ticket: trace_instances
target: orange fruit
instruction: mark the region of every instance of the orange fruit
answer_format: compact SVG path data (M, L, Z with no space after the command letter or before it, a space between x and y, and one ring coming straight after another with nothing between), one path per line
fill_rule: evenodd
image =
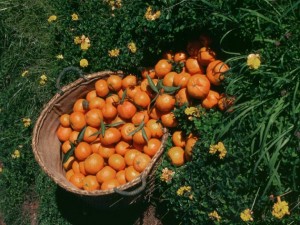
M132 123L127 123L125 124L121 127L121 132L122 140L127 141L125 142L129 142L133 139L133 135L128 135L136 129L135 125Z
M102 111L99 109L95 109L97 108L89 110L85 115L85 118L87 125L91 126L96 128L100 126L101 122L103 119Z
M111 94L105 98L105 100L106 104L110 104L114 105L114 106L120 102L120 98L118 94Z
M133 166L130 166L126 168L125 171L125 176L127 181L129 182L133 180L139 176L140 174L140 172L136 171Z
M111 145L116 143L120 141L121 139L121 134L119 130L117 128L113 127L109 127L109 128L105 130L104 136L100 135L100 139L102 144L105 145Z
M88 156L92 154L92 152L91 148L89 144L85 142L80 142L76 147L74 151L74 154L76 158L80 161L81 161L85 160Z
M100 138L101 137L97 137L95 141L94 139L94 141L90 143L90 147L91 147L93 153L99 153L99 149L101 145Z
M126 183L127 182L126 179L125 174L125 170L122 170L118 171L116 175L116 179L117 179L120 185L122 185Z
M195 74L204 74L205 72L203 68L201 67L200 66L197 59L193 58L188 58L185 63L185 67L186 67L188 73L192 75Z
M75 173L80 173L79 161L75 160L74 160L72 164L72 168Z
M126 152L130 149L130 144L127 142L123 141L119 141L115 146L115 152L120 155L123 156L124 156Z
M126 152L124 157L126 165L128 166L132 166L133 165L133 161L136 156L140 154L141 154L141 152L135 149L131 149Z
M135 114L137 110L136 106L134 104L127 100L125 100L125 101L117 106L117 111L119 116L123 119L131 119Z
M79 131L72 131L69 138L69 141L74 144L76 143L77 145L78 134L79 136Z
M72 168L72 165L75 160L75 157L74 156L70 156L67 161L63 163L63 166L65 170L68 170Z
M163 59L172 60L173 60L174 56L174 54L172 50L170 50L165 52L164 52L162 56Z
M105 104L105 105L102 109L102 114L104 119L108 120L112 120L117 116L118 112L116 107L112 104Z
M170 60L162 59L160 60L156 63L154 70L155 68L155 73L158 78L163 78L167 73L171 72L172 68L172 64L168 61Z
M178 124L178 122L173 112L168 113L164 114L161 117L161 122L164 127L173 128L177 126Z
M65 127L69 127L70 125L70 115L68 114L64 114L59 117L60 125L64 126Z
M202 99L206 98L209 92L210 88L210 83L206 76L201 74L196 74L192 76L191 77L188 82L187 87L187 92L190 97L197 99Z
M165 113L169 112L173 110L175 105L175 98L174 96L170 94L164 94L166 93L159 95L155 102L155 105L158 110L164 113Z
M88 92L86 96L86 100L89 102L94 98L98 97L97 96L96 90L92 90Z
M120 186L120 185L117 179L111 179L109 180L108 180L102 183L101 188L101 190L107 190L115 188L119 186Z
M144 147L146 143L144 144L139 144L135 142L133 142L132 145L133 149L135 149L141 152L142 152Z
M89 102L89 109L99 109L101 110L105 105L105 101L104 99L99 97L96 97L92 99Z
M186 52L182 51L178 51L180 52L176 52L173 59L175 62L182 62L186 61L187 57L187 56Z
M87 174L96 175L104 166L104 160L102 156L100 154L96 153L93 153L87 157L84 161L84 164L85 170Z
M159 139L155 138L151 138L148 142L143 148L143 152L151 157L152 157L157 153L161 146L161 141Z
M221 96L220 94L220 98L218 102L218 107L221 111L228 110L228 112L230 112L234 109L230 109L231 105L232 107L235 101L235 97L226 96L222 94Z
M85 99L79 98L81 99L77 99L74 104L73 107L73 111L75 112L79 112L84 113L88 110L89 106L89 104L87 100Z
M118 154L114 154L110 156L108 160L108 165L110 166L117 171L119 171L125 169L126 165L124 157Z
M98 152L103 158L107 159L112 155L115 153L115 146L113 145L106 146L104 145L100 145L99 148Z
M128 75L122 79L122 89L125 89L129 87L133 87L137 85L137 77L131 74L129 75Z
M191 76L189 73L185 72L180 72L182 73L177 74L174 76L173 85L177 87L185 88L186 87L189 80Z
M97 135L98 129L95 128L90 126L87 126L84 133L83 140L84 141L88 143L90 143L96 140L97 139Z
M146 124L149 120L149 116L147 111L145 110L140 111L136 112L134 116L131 118L131 122L135 125L138 125L142 123L143 121Z
M212 84L218 86L219 86L224 79L224 73L229 70L229 66L220 60L216 60L208 64L206 71L207 78L208 78L211 83Z
M102 79L98 80L95 83L95 88L96 92L99 97L105 97L107 96L109 92L109 88L106 80Z
M170 72L164 76L163 81L163 85L171 87L172 85L173 87L174 77L177 73L173 71L174 72Z
M167 153L168 156L171 161L172 165L176 166L180 166L184 164L185 160L184 162L184 152L183 148L176 146L171 148L170 148Z
M110 166L106 166L102 168L96 175L97 181L101 184L106 181L109 180L116 178L116 171L112 168Z
M118 92L122 87L122 78L118 75L110 75L107 79L108 88L112 91L114 92Z
M76 172L78 173L74 173L70 178L69 181L75 186L80 189L84 188L83 187L83 183L84 185L83 181L85 177L83 174Z
M163 114L163 112L161 112L155 105L153 108L149 110L149 117L152 119L156 119L156 120L160 119Z
M134 104L141 108L147 108L151 101L151 100L148 94L144 91L140 91L134 96L133 100Z
M61 149L64 154L66 154L71 148L71 143L68 139L66 142L65 140L61 146Z
M69 127L64 127L61 125L60 124L56 132L56 135L61 142L64 142L68 140L72 132L72 129Z
M151 119L147 122L146 127L150 130L151 134L151 137L154 138L161 138L163 136L164 132L163 127L160 121L155 119Z
M83 180L83 189L89 191L99 190L100 188L100 184L99 184L95 175L87 175Z
M79 163L79 167L80 173L81 173L86 176L87 174L85 170L84 163L84 161L80 161Z
M142 129L136 132L133 136L133 141L134 143L142 145L147 143L147 139L148 141L151 137L151 132L149 128L145 127L142 128ZM143 135L143 130L145 134L147 138L146 140L144 136Z
M133 86L135 87L130 87L126 88L127 97L132 100L133 100L134 96L140 91L141 91L141 90L140 86Z
M72 129L76 131L80 131L86 126L86 122L84 113L80 112L74 112L70 114L70 122Z
M140 154L139 154L134 158L133 162L133 166L136 171L140 172L144 171L146 167L150 164L151 160L151 157L146 154L142 153Z
M186 143L185 138L182 132L183 131L174 131L172 135L172 141L174 145L174 146L183 147L184 147Z
M71 169L70 169L66 172L65 176L68 181L69 181L72 175L74 175L74 171Z
M197 142L197 138L193 137L187 139L184 151L184 155L186 160L189 161L192 159L192 154L193 148L196 142Z
M220 98L220 96L218 92L211 90L210 90L206 98L202 100L201 104L203 108L210 109L218 105L218 102Z
M200 65L202 66L206 66L211 62L215 60L216 55L214 51L207 47L202 47L199 51L197 57L197 59Z
M144 79L145 77L146 79L147 75L152 79L156 77L155 71L153 67L146 67L142 69L141 74Z
M185 104L189 105L190 104L190 100L189 96L187 92L187 88L183 88L179 90L175 95L175 100L177 105L181 106Z

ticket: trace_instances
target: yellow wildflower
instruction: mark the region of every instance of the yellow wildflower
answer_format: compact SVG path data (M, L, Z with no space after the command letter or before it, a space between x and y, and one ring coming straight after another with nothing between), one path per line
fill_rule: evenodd
M191 191L191 186L184 186L180 187L177 191L177 195L180 196L184 195L184 194L192 192Z
M40 83L39 81L40 85L45 85L46 82L48 78L46 78L48 77L44 74L40 76Z
M57 20L57 16L55 15L51 15L48 19L49 24L50 23Z
M77 21L79 18L77 14L75 13L74 13L70 16L72 17L72 21Z
M215 209L214 211L208 214L209 218L213 220L217 220L218 222L222 219L221 218Z
M278 219L282 219L284 217L282 216L288 215L290 214L289 209L288 203L285 201L281 201L280 197L277 197L277 204L276 202L273 206L272 215Z
M31 119L29 118L23 118L22 120L24 127L29 127L31 124Z
M60 54L56 56L56 58L61 60L65 58L62 56L64 55Z
M81 49L83 50L87 50L90 46L90 41L88 37L85 37L85 35L82 35L81 40Z
M165 182L167 183L171 181L175 173L174 171L167 169L169 168L164 168L162 171L162 173L160 179Z
M17 148L13 153L12 155L11 153L11 157L15 159L15 158L19 158L20 156L20 152Z
M240 213L240 217L243 221L247 222L249 221L253 221L252 214L254 213L248 208L246 209L242 212Z
M80 44L81 42L81 38L78 36L77 35L74 39L74 43L76 44Z
M222 159L226 156L227 152L227 151L223 143L222 142L218 142L218 144L214 145L210 145L209 153L212 154L214 154L218 152L219 154L219 158Z
M196 117L200 116L200 112L198 108L194 107L187 107L184 112L185 112L186 115L191 116L196 116Z
M30 71L26 70L20 75L23 77L27 76L29 72Z
M81 59L80 62L80 66L83 67L87 67L88 65L88 60L84 59Z
M128 45L129 50L133 53L136 53L137 49L136 44L134 42L130 42Z
M116 48L117 49L110 50L109 53L110 58L111 57L115 57L119 56L120 52L120 50Z
M259 68L261 63L260 56L259 54L249 54L247 58L247 65L248 65L250 69L257 69Z
M146 11L145 16L145 17L148 21L152 21L158 19L160 17L161 13L160 11L153 12L152 9L152 8L153 7L149 6Z

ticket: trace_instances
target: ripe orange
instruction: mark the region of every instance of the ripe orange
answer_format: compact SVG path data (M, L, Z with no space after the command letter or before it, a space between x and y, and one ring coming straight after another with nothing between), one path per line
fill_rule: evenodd
M125 170L122 170L118 171L116 175L116 179L117 179L120 185L122 185L126 183L127 182L126 179L125 174Z
M202 107L207 108L205 109L210 109L218 105L218 102L220 98L220 96L218 92L211 90L210 90L206 98L202 100L202 104L201 102Z
M107 129L106 128L104 135L105 136L100 135L100 139L102 144L105 145L111 145L116 143L120 141L121 139L121 135L120 131L116 128L115 127L111 127Z
M174 56L174 59L172 59L176 62L183 62L187 59L187 55L186 52L182 51L178 51L180 52L176 52Z
M92 90L88 92L86 96L86 100L89 102L94 98L98 97L97 96L96 90Z
M87 125L94 127L96 127L96 128L100 126L101 122L103 119L102 111L99 109L92 109L90 110L85 114L85 118Z
M156 119L156 120L160 119L163 114L164 113L160 111L160 109L159 111L155 105L153 108L149 110L149 117L152 119Z
M66 154L71 148L71 143L68 139L66 142L65 140L61 146L61 149L64 154Z
M72 131L69 138L69 141L74 144L76 143L77 145L78 134L79 136L79 131Z
M172 85L173 87L174 78L177 73L173 71L171 72L170 72L164 76L163 81L163 85L171 87Z
M205 73L204 69L200 66L197 59L193 58L188 58L185 63L186 68L188 73L192 75L195 74L200 73L198 74L203 74Z
M179 147L175 146L177 147L173 147L168 150L167 154L169 158L170 159L172 164L176 166L180 166L184 164L185 160L184 162L184 152L183 148Z
M116 173L117 173L114 169L109 166L106 166L102 168L96 175L97 181L101 184L106 181L109 180L116 178Z
M125 176L127 181L129 182L133 180L139 176L140 174L139 172L135 170L133 166L130 166L126 168L125 171Z
M130 144L127 142L123 141L119 141L115 146L115 149L116 153L122 155L120 156L125 156L125 154L130 148Z
M174 145L174 146L183 147L185 146L186 142L185 138L182 131L175 131L174 133L173 131L172 137L172 141Z
M184 155L186 160L189 161L192 159L192 154L193 148L196 142L197 142L197 138L193 137L187 139L184 151L185 152Z
M129 142L133 139L133 135L128 135L136 129L135 125L132 123L127 123L125 124L121 127L121 132L122 140L127 141L125 142Z
M188 82L187 87L187 91L189 96L196 99L202 99L206 98L209 92L210 88L210 83L206 76L201 74L196 74L192 76L191 77Z
M119 171L125 169L126 165L124 157L118 154L114 154L110 156L108 160L108 165L112 167L114 170Z
M72 169L68 169L70 170L67 170L65 176L68 181L69 181L72 175L74 175L74 171Z
M162 59L160 60L156 63L154 70L155 68L155 73L158 78L163 78L167 73L171 72L172 68L172 64L168 61L170 60Z
M140 91L141 91L141 90L140 86L133 86L135 87L130 87L126 88L127 96L129 99L133 100L134 96Z
M72 169L74 172L75 173L80 173L79 161L75 160L74 160L72 164Z
M181 106L185 104L189 105L190 104L190 100L189 96L187 92L187 88L183 88L179 90L175 95L175 100L177 105Z
M103 158L107 159L112 155L115 153L115 146L113 145L106 146L104 145L100 145L99 148L98 152Z
M177 87L185 88L186 87L191 76L189 73L185 72L180 72L182 73L177 74L174 76L173 85Z
M125 89L129 87L133 87L137 85L137 77L135 75L129 74L131 75L128 75L122 79L122 89Z
M95 128L90 126L87 126L84 133L83 140L84 141L88 143L90 143L96 140L97 139L97 135L96 135L98 131L99 130Z
M125 100L125 101L117 106L117 111L119 116L123 119L131 119L135 114L137 110L136 106L134 104L127 100ZM150 102L150 99L149 100Z
M83 181L85 177L83 174L76 172L78 173L74 173L70 178L69 181L75 186L80 189L82 189L84 184Z
M80 131L86 126L86 122L84 113L80 112L74 112L70 114L70 122L72 129L76 131Z
M117 179L111 179L109 180L108 180L102 183L101 188L101 190L107 190L115 188L119 186L120 186L120 185Z
M87 174L85 170L84 163L84 161L80 161L79 163L79 167L80 173L81 173L86 176Z
M77 99L74 104L73 107L73 111L76 112L80 112L84 113L88 110L89 106L89 104L87 100L82 98L78 99Z
M68 114L64 114L60 116L59 119L61 125L65 127L69 127L70 125L70 115Z
M146 154L142 153L138 155L134 158L133 162L133 166L136 171L140 172L144 171L146 167L150 164L151 160L151 157Z
M199 50L198 54L197 59L200 65L205 66L206 66L211 62L215 60L215 57L216 55L214 51L207 47L203 47Z
M96 175L104 166L104 160L102 156L99 156L101 155L97 153L93 153L87 157L84 161L84 164L85 170L87 174Z
M95 83L95 88L96 92L99 97L106 97L108 95L109 91L110 91L106 80L102 79L98 80Z
M143 148L143 152L151 157L152 157L157 153L161 146L161 141L159 139L155 138L151 138L148 142Z
M89 102L89 109L99 109L101 110L105 105L105 101L104 99L99 97L96 97L92 99Z
M57 128L56 134L58 138L61 142L67 141L69 138L72 132L72 129L69 127L64 127L61 125L59 125L58 130Z
M85 177L83 181L83 189L89 191L99 190L100 188L100 184L99 184L95 175L89 175L85 176Z
M150 130L151 134L151 137L154 138L158 138L158 139L162 137L164 133L163 127L160 121L155 119L151 119L146 123L146 127Z
M133 142L137 144L142 145L147 143L147 140L149 140L151 137L151 132L149 128L145 127L142 128L142 129L136 132L133 136ZM143 135L143 130L146 136L148 138L146 139Z
M148 93L144 91L140 91L134 96L133 100L134 104L138 106L139 107L143 108L147 108L151 101L151 100L148 94L146 94Z
M143 122L146 124L149 120L149 116L147 111L146 110L142 110L142 111L135 112L137 113L131 118L131 122L135 125L138 125Z
M156 77L155 71L153 67L147 67L143 68L143 69L141 73L142 77L145 78L147 77L147 75L152 79Z
M164 94L166 93L159 95L155 102L155 106L156 106L158 110L164 113L165 113L169 112L173 110L175 105L175 98L174 96L170 94Z
M73 162L75 161L75 157L74 156L70 156L66 162L64 163L63 164L64 169L67 170L71 169L72 167Z
M80 161L85 160L88 156L92 154L92 152L91 148L89 144L85 142L80 142L76 147L74 151L75 157Z
M117 116L118 112L116 107L112 104L105 104L105 105L102 109L102 114L104 119L108 120L112 120Z
M105 98L105 103L107 104L111 104L115 106L116 105L120 102L120 98L118 94L111 94Z
M132 166L133 165L133 161L136 156L140 154L141 154L141 152L135 149L131 149L126 152L124 157L126 165L128 166Z
M91 143L90 144L91 148L93 153L99 153L99 149L101 145L100 137L97 137L96 140Z
M234 109L230 109L231 105L232 107L235 101L235 97L226 96L222 94L220 97L220 98L218 102L218 107L221 111L228 110L228 112L234 111L232 110Z
M224 79L224 73L229 70L229 66L220 60L216 60L208 64L208 66L206 70L206 73L207 77L212 84L217 86L221 84L221 83Z
M168 113L164 114L161 117L161 122L164 127L173 128L177 126L178 124L178 122L173 112Z
M108 88L112 91L114 92L118 92L122 87L122 78L120 76L116 75L110 75L107 79Z

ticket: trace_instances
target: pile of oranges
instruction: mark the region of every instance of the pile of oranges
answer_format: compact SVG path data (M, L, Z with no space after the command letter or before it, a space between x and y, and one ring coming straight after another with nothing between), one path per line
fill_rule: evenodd
M218 107L223 110L228 106L228 99L211 88L220 85L224 78L224 74L229 68L225 63L215 58L215 54L209 47L209 39L202 36L199 40L188 43L187 50L173 54L169 52L151 68L145 68L140 75L141 79L131 74L122 77L116 74L96 81L93 90L89 91L84 98L77 99L73 106L72 113L60 115L60 124L56 132L57 137L61 142L61 150L64 154L63 166L66 172L66 178L78 188L90 191L97 190L107 190L117 187L133 180L139 176L151 162L152 158L159 150L162 144L161 139L164 134L164 127L171 128L177 127L178 123L172 111L184 104L191 105L196 103L207 109ZM184 164L185 160L190 160L192 148L198 138L190 136L183 141L181 131L177 131L172 134L174 146L167 152L173 165L180 166ZM176 72L174 68L180 66L180 72Z

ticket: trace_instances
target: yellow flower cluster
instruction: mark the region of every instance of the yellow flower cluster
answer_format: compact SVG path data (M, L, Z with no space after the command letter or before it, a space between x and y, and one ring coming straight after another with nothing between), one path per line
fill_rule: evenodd
M51 15L48 19L49 24L50 23L57 20L57 16L55 15Z
M136 53L137 49L136 44L134 42L130 42L128 45L129 50L133 53Z
M249 54L247 58L247 65L248 65L250 69L257 69L259 68L261 63L260 56L259 54Z
M223 143L221 142L217 142L219 143L215 145L211 145L209 151L210 154L216 154L218 151L219 155L219 158L222 159L226 156L227 152L227 151Z
M40 85L45 85L46 82L48 78L46 78L48 77L44 74L40 76L40 82L39 80Z
M184 112L185 112L185 114L189 116L200 117L200 110L198 108L194 107L187 107ZM190 120L190 117L189 118Z
M71 15L72 21L77 21L79 18L77 14L75 13L74 13Z
M208 214L209 218L213 220L217 220L218 222L222 219L221 218L215 209L214 211Z
M180 196L185 195L183 194L191 192L191 186L184 186L180 187L177 191L177 195Z
M160 177L161 180L167 183L171 181L175 173L175 172L167 168L164 168L162 171L162 173Z
M76 44L80 44L81 49L85 51L86 49L87 51L90 46L90 42L89 38L84 35L83 35L80 37L76 36L74 39L74 43Z
M81 59L80 62L80 67L87 67L89 64L87 59Z
M23 118L22 120L24 127L29 127L31 124L31 119L29 118Z
M249 209L245 209L244 211L240 213L240 217L243 221L247 222L249 221L253 221L252 214L254 213L248 208Z
M17 148L11 155L11 157L15 159L20 157L20 152Z
M117 49L115 49L108 51L110 57L118 57L120 53L120 50L116 48Z
M114 9L119 8L122 6L122 1L120 0L115 0L117 1L111 0L106 0L106 2L110 5L112 10L116 10Z
M26 77L28 75L29 71L27 70L23 71L24 72L20 75L23 77Z
M273 206L272 215L278 219L282 219L285 215L289 215L290 214L289 209L288 203L285 201L281 201L280 197L277 197L277 204L276 202Z
M63 55L61 54L57 55L56 58L60 60L64 59Z
M149 6L146 11L145 16L145 17L148 21L152 21L158 19L160 17L161 13L160 11L153 12L152 9L152 8L153 7Z

